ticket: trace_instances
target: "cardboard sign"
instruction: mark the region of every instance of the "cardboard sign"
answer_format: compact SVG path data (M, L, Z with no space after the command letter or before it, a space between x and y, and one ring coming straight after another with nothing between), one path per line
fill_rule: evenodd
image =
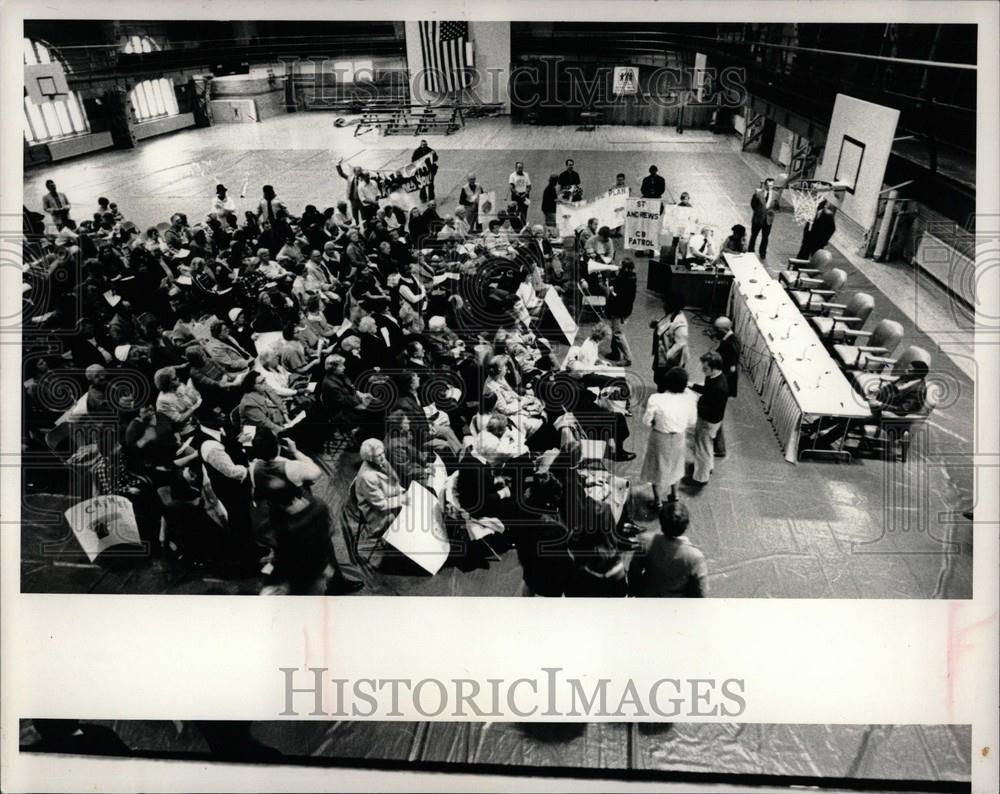
M659 249L659 235L661 227L661 203L660 199L627 198L626 213L624 228L625 247L637 251L654 251Z
M495 191L485 191L478 196L478 221L485 231L488 227L489 223L496 218L497 213L496 196Z
M99 555L109 548L123 544L140 545L141 541L132 504L126 497L117 495L104 495L85 500L70 508L65 512L65 516L79 544L92 563Z
M409 499L383 536L384 541L399 551L429 573L434 576L446 562L450 553L450 546L444 526L441 500L420 483L413 481L407 492Z
M538 324L539 332L544 333L551 329L551 322L546 322L546 319L552 319L565 338L567 344L572 344L575 339L579 327L554 289L547 290L543 299L546 309Z
M612 189L592 199L579 202L563 202L557 205L557 228L561 237L572 237L579 230L585 227L590 218L597 218L599 227L606 226L610 229L620 228L624 224L626 211L626 203L630 194L630 187Z

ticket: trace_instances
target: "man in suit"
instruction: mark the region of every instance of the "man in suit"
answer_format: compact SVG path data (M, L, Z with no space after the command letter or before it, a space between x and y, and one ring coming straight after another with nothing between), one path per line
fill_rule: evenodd
M819 205L815 219L804 227L802 245L796 257L808 260L818 250L822 249L828 244L836 229L835 216L837 209L835 205L824 200Z
M704 384L690 384L689 388L701 395L697 404L697 420L694 432L694 469L691 477L684 480L684 484L697 488L707 485L713 469L713 446L715 437L721 427L729 394L728 387L724 373L722 357L716 352L709 352L702 355L700 359L705 379Z
M649 167L649 175L643 179L640 187L640 191L643 198L661 199L665 191L665 181L663 177L658 174L657 166L653 165Z
M734 399L737 394L739 361L741 349L740 341L732 329L732 321L727 317L721 316L714 321L713 336L719 341L716 351L722 359L723 371L726 378L729 399ZM715 457L726 457L726 448L723 429L721 425L714 441L714 447Z
M752 218L751 225L751 234L748 251L754 251L758 235L761 239L759 254L761 260L765 259L769 237L775 214L778 210L777 195L772 178L767 178L754 193L751 199Z

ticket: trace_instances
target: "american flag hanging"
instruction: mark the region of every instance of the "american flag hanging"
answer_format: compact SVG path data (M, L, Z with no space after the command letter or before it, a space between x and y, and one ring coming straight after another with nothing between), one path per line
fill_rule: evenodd
M448 93L467 87L471 82L471 69L474 65L473 50L472 44L468 37L468 23L455 21L421 21L420 26L421 44L424 69L424 79L423 84L426 90L437 93Z

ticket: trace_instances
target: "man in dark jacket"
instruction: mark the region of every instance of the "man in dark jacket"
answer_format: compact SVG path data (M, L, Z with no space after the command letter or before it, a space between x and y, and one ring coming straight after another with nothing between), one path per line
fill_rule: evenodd
M694 433L694 470L691 478L685 478L685 484L700 488L707 484L713 469L713 447L714 439L721 427L729 394L726 378L724 374L722 357L716 352L709 352L702 355L700 359L705 379L704 384L690 384L689 388L701 394L697 406L697 420Z
M643 198L661 199L665 191L665 179L658 174L657 166L653 165L649 167L649 175L642 180L640 191Z
M726 378L729 398L733 400L737 395L739 364L741 345L739 340L732 329L732 321L727 317L722 316L714 321L713 335L719 342L716 351L722 359L723 371ZM714 441L715 457L726 457L726 448L723 428L721 425Z
M802 244L796 258L809 260L816 251L826 247L836 230L835 216L837 209L835 205L824 200L819 206L815 219L804 227Z

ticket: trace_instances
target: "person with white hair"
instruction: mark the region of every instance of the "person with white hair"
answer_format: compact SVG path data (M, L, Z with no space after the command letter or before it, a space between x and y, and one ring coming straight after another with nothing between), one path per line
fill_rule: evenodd
M370 438L362 442L360 449L362 464L353 482L358 505L365 522L367 533L371 539L378 539L389 526L402 507L408 503L406 491L402 488L398 476L386 457L384 444L380 439Z
M454 227L457 233L463 241L470 233L470 227L467 216L467 211L465 207L461 206L455 208L454 213Z
M478 216L479 210L479 200L484 191L483 187L477 181L476 173L469 172L466 181L461 188L459 196L459 204L465 211L471 233L482 231Z
M741 351L741 344L733 329L732 319L721 315L714 321L712 335L719 342L715 352L721 357L729 393L729 399L734 399L737 395L739 367L739 362ZM726 447L723 430L721 425L714 440L714 453L716 457L726 457Z
M202 404L202 397L192 385L182 383L178 377L174 367L163 367L154 373L154 383L159 393L156 400L156 410L172 421L179 432L190 432L194 430L193 417Z
M710 227L706 226L701 228L700 233L696 235L692 235L688 242L686 265L710 265L715 262L718 257L718 252L714 235L714 230Z

